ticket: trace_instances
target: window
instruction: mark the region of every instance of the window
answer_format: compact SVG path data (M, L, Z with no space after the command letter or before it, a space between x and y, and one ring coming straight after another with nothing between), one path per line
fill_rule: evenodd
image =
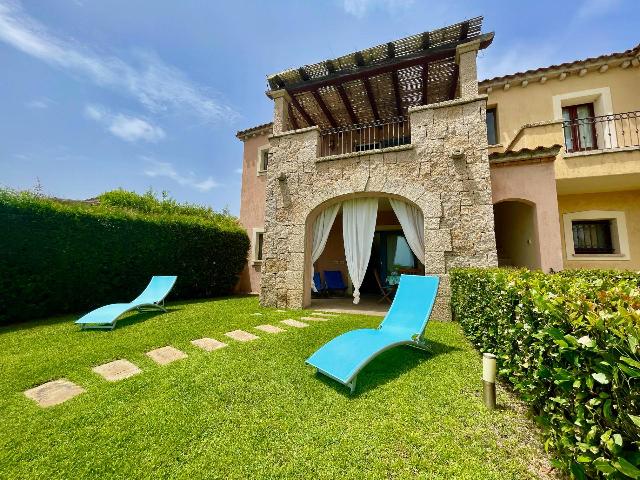
M581 105L567 106L562 108L562 112L564 124L565 145L567 152L572 152L597 149L597 141L594 117L594 107L593 103L579 104Z
M267 171L269 158L269 147L263 147L259 149L258 154L257 170L259 175L263 174Z
M572 223L572 231L574 243L574 252L577 254L588 254L592 253L599 254L610 254L614 253L611 231L611 220L574 220Z
M498 145L497 128L497 108L489 108L486 112L487 135L488 145Z
M625 212L619 211L592 210L567 213L563 214L563 225L566 254L566 259L572 261L622 261L631 259L630 254Z
M253 228L253 263L258 263L262 262L263 258L264 238L264 229L260 228Z

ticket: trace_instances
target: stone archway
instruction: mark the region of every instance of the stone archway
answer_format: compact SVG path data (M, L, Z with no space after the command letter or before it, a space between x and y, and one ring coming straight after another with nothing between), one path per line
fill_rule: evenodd
M311 283L311 254L313 239L313 225L318 215L327 208L337 203L341 203L347 200L362 198L372 198L387 199L391 198L402 201L415 207L424 215L420 206L403 196L395 194L391 194L383 192L358 192L339 196L328 199L316 206L308 215L305 224L305 246L303 284L301 285L303 297L303 306L306 307L310 305L311 301L311 293L308 287ZM426 256L423 250L421 258L417 259L424 265Z

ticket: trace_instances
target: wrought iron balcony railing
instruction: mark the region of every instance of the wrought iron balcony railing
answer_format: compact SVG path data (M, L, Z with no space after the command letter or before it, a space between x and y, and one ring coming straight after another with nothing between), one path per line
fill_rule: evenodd
M601 150L640 146L640 111L582 118L563 122L566 151L570 153L593 150Z
M408 117L403 116L361 124L356 124L343 127L325 130L320 133L320 149L319 156L323 157L369 151L410 144L411 140L410 133L410 125Z

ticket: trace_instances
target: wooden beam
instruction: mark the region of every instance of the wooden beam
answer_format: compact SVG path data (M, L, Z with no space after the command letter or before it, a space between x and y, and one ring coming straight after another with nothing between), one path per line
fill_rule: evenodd
M359 51L358 51L354 53L355 61L356 61L356 65L361 67L364 66L365 66L365 62L361 52Z
M308 126L314 126L315 122L313 121L309 115L299 103L294 95L290 93L291 101L291 103L296 109L304 119Z
M336 72L336 68L332 60L329 60L325 61L325 66L330 74L332 74Z
M345 107L349 115L352 124L357 124L358 122L357 116L356 116L350 101L345 91L343 86L339 84L336 88Z
M392 78L394 94L396 106L398 116L403 116L402 108L402 104L399 85L398 71L394 70L392 73Z
M455 57L455 46L450 46L446 48L442 47L437 47L426 52L423 51L413 55L389 60L373 66L359 68L357 72L337 73L329 76L316 79L291 85L286 88L289 93L298 93L313 90L320 86L329 86L377 75L398 69L402 69L421 64L426 62Z
M289 103L287 107L288 109L289 118L294 129L295 130L299 129L299 126L297 121L294 115L293 114L293 109L291 105L291 103Z
M387 57L390 58L395 58L396 54L395 48L395 44L393 42L389 42L388 44L387 42Z
M459 66L456 64L454 68L453 77L451 87L449 93L449 99L454 99L455 97L458 83L459 71Z
M422 50L428 50L430 47L430 32L424 32L422 35L421 42L421 46Z
M427 97L428 91L428 85L429 67L429 63L424 63L422 69L422 104L425 105L428 103L428 95Z
M332 128L336 128L337 124L334 118L318 91L319 90L313 90L312 94L317 103L327 119Z
M462 24L460 30L460 35L459 39L462 41L466 40L468 36L469 28L469 22L467 21Z
M362 81L364 85L367 98L371 107L375 120L380 120L379 114L373 93L371 87L370 82L368 77L363 77Z

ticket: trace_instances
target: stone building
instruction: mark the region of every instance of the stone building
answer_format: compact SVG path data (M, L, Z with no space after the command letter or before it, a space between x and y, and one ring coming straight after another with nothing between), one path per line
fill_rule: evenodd
M501 111L514 112L528 104L524 96L492 100L497 86L518 81L520 90L530 72L478 83L476 63L477 52L491 45L494 34L481 32L482 18L475 18L449 27L408 37L337 58L268 76L268 95L274 102L273 122L237 132L244 145L242 195L240 219L254 242L251 257L238 287L240 291L260 293L262 305L293 308L309 306L312 300L312 273L340 272L348 288L379 295L379 283L391 285L398 273L436 274L442 278L434 316L441 319L450 318L448 271L459 266L491 267L500 264L559 270L564 267L555 165L567 153L563 136L571 132L561 120L553 134L526 144L527 133L504 132ZM377 199L367 239L372 248L362 259L353 253L355 229L346 230L354 205L362 205L366 199ZM638 49L611 56L617 70L623 61L637 59ZM550 73L546 89L563 71ZM359 272L355 259L367 268ZM625 151L637 150L638 140ZM400 211L414 213L410 219ZM505 115L504 126L512 126Z

